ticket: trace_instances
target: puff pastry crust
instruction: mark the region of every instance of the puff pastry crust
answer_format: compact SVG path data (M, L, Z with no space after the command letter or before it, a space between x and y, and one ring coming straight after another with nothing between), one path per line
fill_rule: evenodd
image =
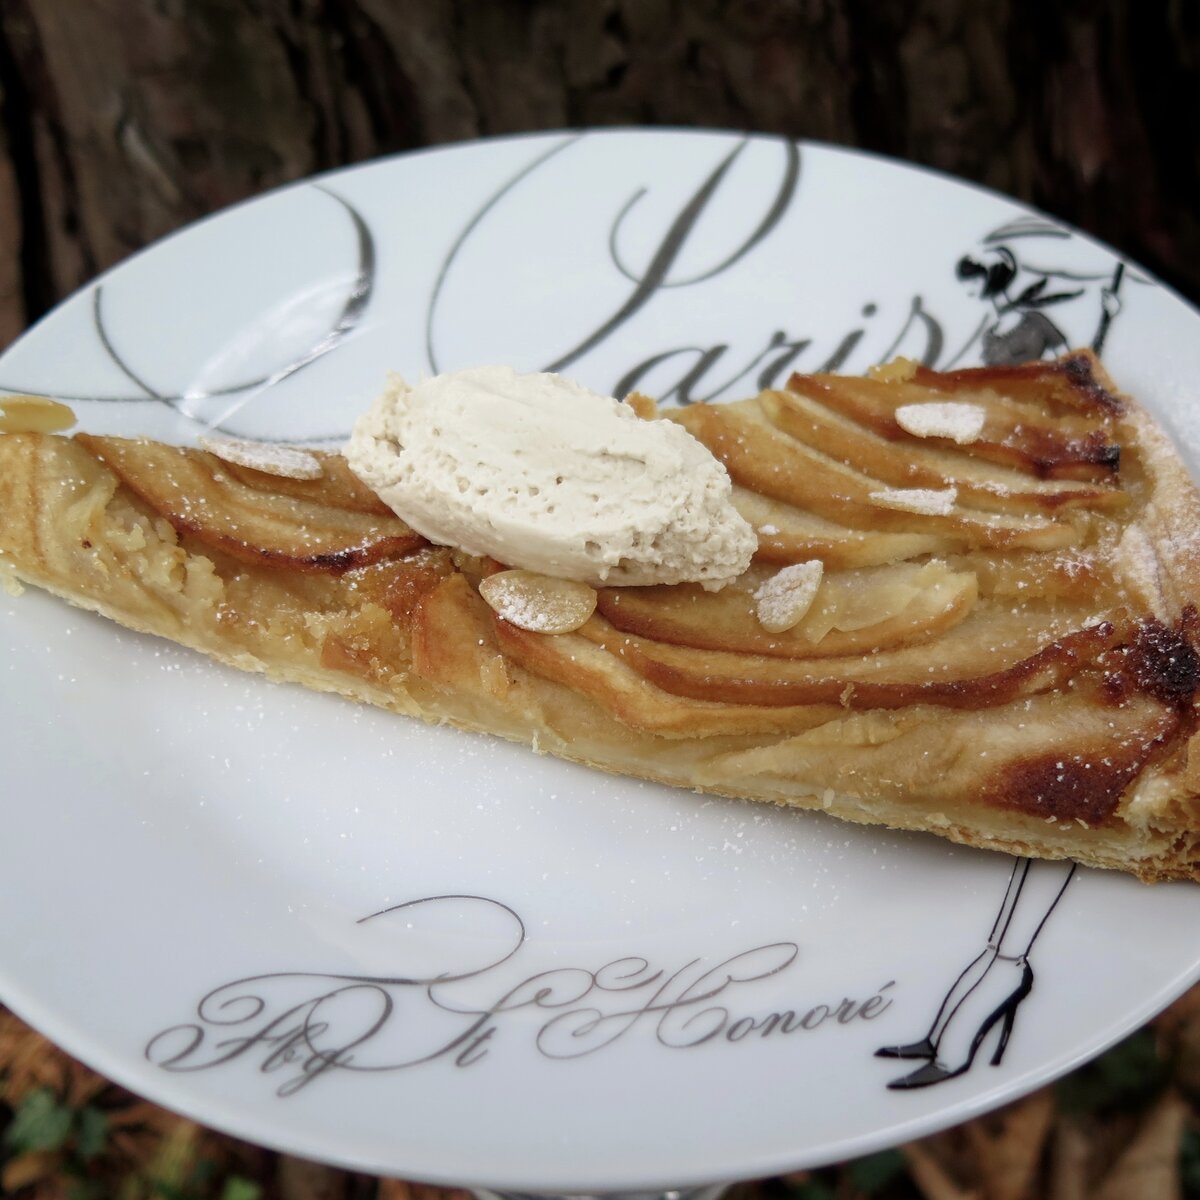
M1195 698L1200 676L1200 495L1165 435L1137 402L1119 393L1092 356L1083 351L1049 364L939 372L898 366L870 377L794 376L786 388L740 402L671 412L729 468L738 507L759 532L757 560L741 581L717 594L692 586L601 589L596 612L578 631L548 635L508 624L479 597L479 580L501 566L427 544L353 477L340 455L321 454L321 479L284 479L195 450L106 437L11 433L0 436L0 563L17 577L137 630L170 638L225 663L413 716L504 736L592 766L715 793L820 810L839 818L937 834L963 844L1129 871L1144 880L1200 878L1200 761ZM820 559L825 568L815 601L793 629L771 633L756 617L754 592L784 565Z

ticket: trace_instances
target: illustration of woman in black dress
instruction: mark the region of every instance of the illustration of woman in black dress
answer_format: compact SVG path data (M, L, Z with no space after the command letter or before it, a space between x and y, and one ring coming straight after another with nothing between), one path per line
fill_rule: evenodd
M1086 344L1101 356L1112 322L1121 308L1120 291L1125 274L1125 263L1118 262L1112 271L1078 270L1055 264L1048 245L1072 239L1070 233L1039 218L1023 218L1002 226L985 237L979 249L958 259L956 277L966 285L968 292L990 306L963 349L945 366L952 367L974 349L984 365L1009 365L1052 357ZM1069 312L1076 329L1072 339L1065 334L1054 316ZM1089 319L1095 322L1089 329L1082 324Z

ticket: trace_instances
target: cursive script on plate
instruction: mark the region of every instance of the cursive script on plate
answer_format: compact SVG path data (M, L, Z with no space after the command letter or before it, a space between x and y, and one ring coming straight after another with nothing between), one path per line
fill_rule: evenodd
M639 1035L646 1044L677 1051L715 1042L735 1043L872 1020L892 1005L890 980L864 998L841 997L770 1012L745 1012L734 1007L755 982L786 972L799 959L799 945L789 941L758 945L711 963L696 957L676 967L658 966L641 956L621 956L590 967L556 967L526 975L510 969L525 942L525 925L515 911L498 901L476 896L436 896L396 905L359 920L360 928L377 921L397 954L410 953L409 970L395 974L279 972L248 976L214 988L199 1001L194 1020L162 1030L146 1044L145 1056L173 1073L208 1070L242 1059L253 1060L261 1072L283 1075L276 1094L288 1097L333 1069L367 1072L398 1071L439 1060L461 1069L481 1062L501 1036L523 1039L543 1058L576 1060Z

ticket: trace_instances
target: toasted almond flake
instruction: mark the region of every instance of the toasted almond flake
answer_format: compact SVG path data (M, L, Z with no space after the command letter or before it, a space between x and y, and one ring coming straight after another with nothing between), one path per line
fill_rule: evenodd
M597 607L597 593L593 588L581 582L555 578L524 570L509 570L489 576L480 582L479 591L484 600L505 621L527 631L551 634L562 634L575 631L585 624Z
M809 611L817 594L823 575L823 564L819 559L786 566L762 584L753 594L757 604L756 613L760 624L770 632L777 633L792 629Z
M929 489L884 489L869 493L870 500L881 506L924 515L948 515L952 510L957 497L957 487L951 487L943 490Z
M56 433L67 429L76 423L76 415L70 407L47 397L22 394L0 396L0 433Z
M986 419L986 410L979 405L957 402L933 402L900 406L895 411L895 417L901 428L920 438L935 437L948 438L959 444L966 444L976 441L982 433Z
M200 442L203 448L225 461L264 473L286 478L311 480L321 478L324 473L320 460L313 454L297 448L279 444L246 440L201 437Z

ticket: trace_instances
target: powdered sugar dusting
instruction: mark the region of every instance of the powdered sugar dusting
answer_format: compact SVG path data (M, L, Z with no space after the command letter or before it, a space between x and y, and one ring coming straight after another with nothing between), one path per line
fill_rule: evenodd
M935 437L948 438L959 444L968 444L977 440L982 433L986 418L986 412L981 406L962 402L933 402L900 406L895 411L896 422L906 431L920 438Z
M951 487L943 490L929 489L883 489L869 493L869 500L881 506L924 515L950 515L957 498L957 487Z
M280 477L311 480L321 478L324 473L320 460L307 451L279 444L244 440L201 437L200 442L203 448L227 462Z
M813 604L823 576L823 564L819 559L786 566L760 586L754 594L757 605L757 616L761 625L770 632L783 632L794 627L807 613Z

